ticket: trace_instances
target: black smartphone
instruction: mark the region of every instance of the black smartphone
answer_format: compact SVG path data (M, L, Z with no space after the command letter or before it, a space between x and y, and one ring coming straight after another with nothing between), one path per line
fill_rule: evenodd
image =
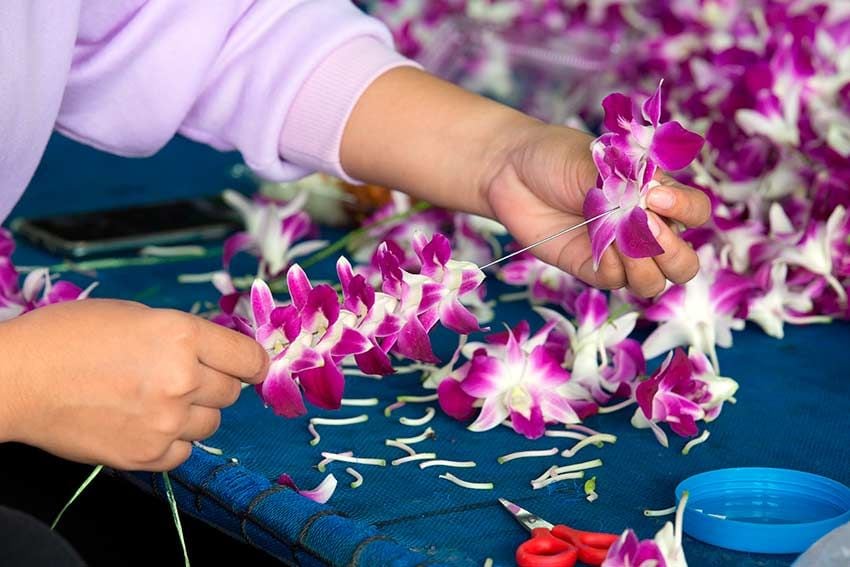
M173 245L221 239L241 226L238 215L218 196L185 200L178 200L117 209L111 209L39 218L17 218L11 224L12 230L33 243L53 253L74 258L79 258L131 250L137 250L150 245Z

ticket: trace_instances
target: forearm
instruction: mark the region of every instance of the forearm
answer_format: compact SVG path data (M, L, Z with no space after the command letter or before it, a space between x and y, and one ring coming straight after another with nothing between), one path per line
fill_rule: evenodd
M506 106L473 94L416 69L398 68L385 73L367 89L356 105L346 125L342 141L341 158L345 171L354 178L404 190L413 196L441 206L487 216L493 216L483 192L507 152L511 151L522 137L540 123Z
M20 360L26 354L20 351L20 345L16 335L14 322L8 321L0 324L0 443L19 440L20 422L22 418L21 408L24 403L25 394L20 386L21 380L21 370Z

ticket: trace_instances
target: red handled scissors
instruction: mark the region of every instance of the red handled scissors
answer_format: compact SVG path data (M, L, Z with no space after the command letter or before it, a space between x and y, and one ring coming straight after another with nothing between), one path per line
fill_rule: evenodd
M519 567L573 567L578 560L589 565L598 566L604 561L610 547L620 538L614 534L580 531L561 524L554 525L503 498L499 498L500 503L514 516L516 520L532 533L532 537L516 549L516 560Z

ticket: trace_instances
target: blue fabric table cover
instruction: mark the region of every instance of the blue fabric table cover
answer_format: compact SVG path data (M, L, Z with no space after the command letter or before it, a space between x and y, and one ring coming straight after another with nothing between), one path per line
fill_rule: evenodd
M286 420L273 415L250 389L225 413L221 429L207 443L224 451L222 457L195 450L191 459L171 474L180 509L291 564L378 565L481 565L488 556L498 565L513 565L513 551L528 536L495 501L498 495L510 499L551 521L567 523L583 529L617 532L632 526L641 537L652 537L667 518L645 518L642 509L668 507L674 503L673 489L680 480L697 472L734 466L786 467L820 474L850 485L850 382L847 369L850 324L836 323L826 326L788 328L785 340L777 341L752 328L735 335L735 347L720 352L721 372L740 381L737 404L727 406L717 421L707 425L712 438L685 457L679 453L685 441L671 434L671 449L660 447L650 432L629 426L630 410L589 419L587 425L618 436L617 444L583 449L575 458L525 459L498 465L495 457L518 450L569 447L574 440L551 438L529 441L502 427L480 435L468 432L463 425L439 413L431 423L438 437L417 446L418 451L435 451L440 458L476 460L478 467L451 471L463 479L495 482L495 491L466 490L439 478L439 467L420 470L415 463L386 467L354 466L366 479L359 489L351 489L345 463L328 465L341 484L327 507L275 486L274 478L287 471L301 487L313 488L325 476L314 468L322 451L354 451L355 455L394 459L404 454L383 444L386 438L415 435L424 428L400 425L398 416L422 416L426 404L409 404L386 418L382 410L400 394L423 393L414 374L380 379L349 377L345 397L379 397L380 406L310 413L338 417L369 414L369 422L346 427L319 426L321 443L310 447L305 418ZM160 198L214 192L235 183L227 174L236 157L216 153L178 139L153 159L131 161L113 157L55 138L29 192L16 211L18 215L94 208ZM212 285L178 285L175 275L217 269L218 259L208 258L184 263L101 271L95 296L137 299L152 305L187 309L197 300L216 300ZM580 481L570 481L533 492L528 482L554 463L577 462L599 456L605 465L596 470L598 501L586 502ZM743 554L709 546L687 537L684 544L690 566L789 565L795 557ZM525 302L500 305L493 327L523 319L538 321ZM56 260L22 244L14 260L20 264L50 264ZM161 475L138 473L127 478L162 498ZM445 359L455 347L450 334L437 333L435 348ZM317 266L310 275L319 278L330 276L328 266ZM507 290L496 282L488 282L494 295ZM133 188L115 193L114 187Z

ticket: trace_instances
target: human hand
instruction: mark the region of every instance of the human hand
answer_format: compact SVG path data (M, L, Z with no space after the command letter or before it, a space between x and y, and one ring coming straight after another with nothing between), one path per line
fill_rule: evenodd
M112 300L85 300L46 306L0 325L0 440L21 441L68 459L127 470L169 471L183 462L191 453L191 441L209 437L220 425L220 409L237 401L243 381L254 384L264 379L268 363L267 352L254 340L204 320L178 311L149 308L137 303Z
M526 130L512 133L492 170L492 177L483 179L482 194L496 218L504 224L521 245L525 246L585 220L582 212L585 195L595 185L597 172L590 153L591 137L583 132L565 127L546 125L530 121ZM665 253L651 258L630 258L620 253L614 245L603 254L598 270L594 272L590 240L586 228L579 229L533 249L533 253L546 262L555 265L595 287L610 289L626 286L637 295L651 297L663 291L667 279L675 283L685 283L697 273L699 265L697 256L690 246L679 237L672 220L690 227L706 223L710 214L710 201L701 191L680 184L665 174L659 179L660 185L649 192L647 199L650 227Z

